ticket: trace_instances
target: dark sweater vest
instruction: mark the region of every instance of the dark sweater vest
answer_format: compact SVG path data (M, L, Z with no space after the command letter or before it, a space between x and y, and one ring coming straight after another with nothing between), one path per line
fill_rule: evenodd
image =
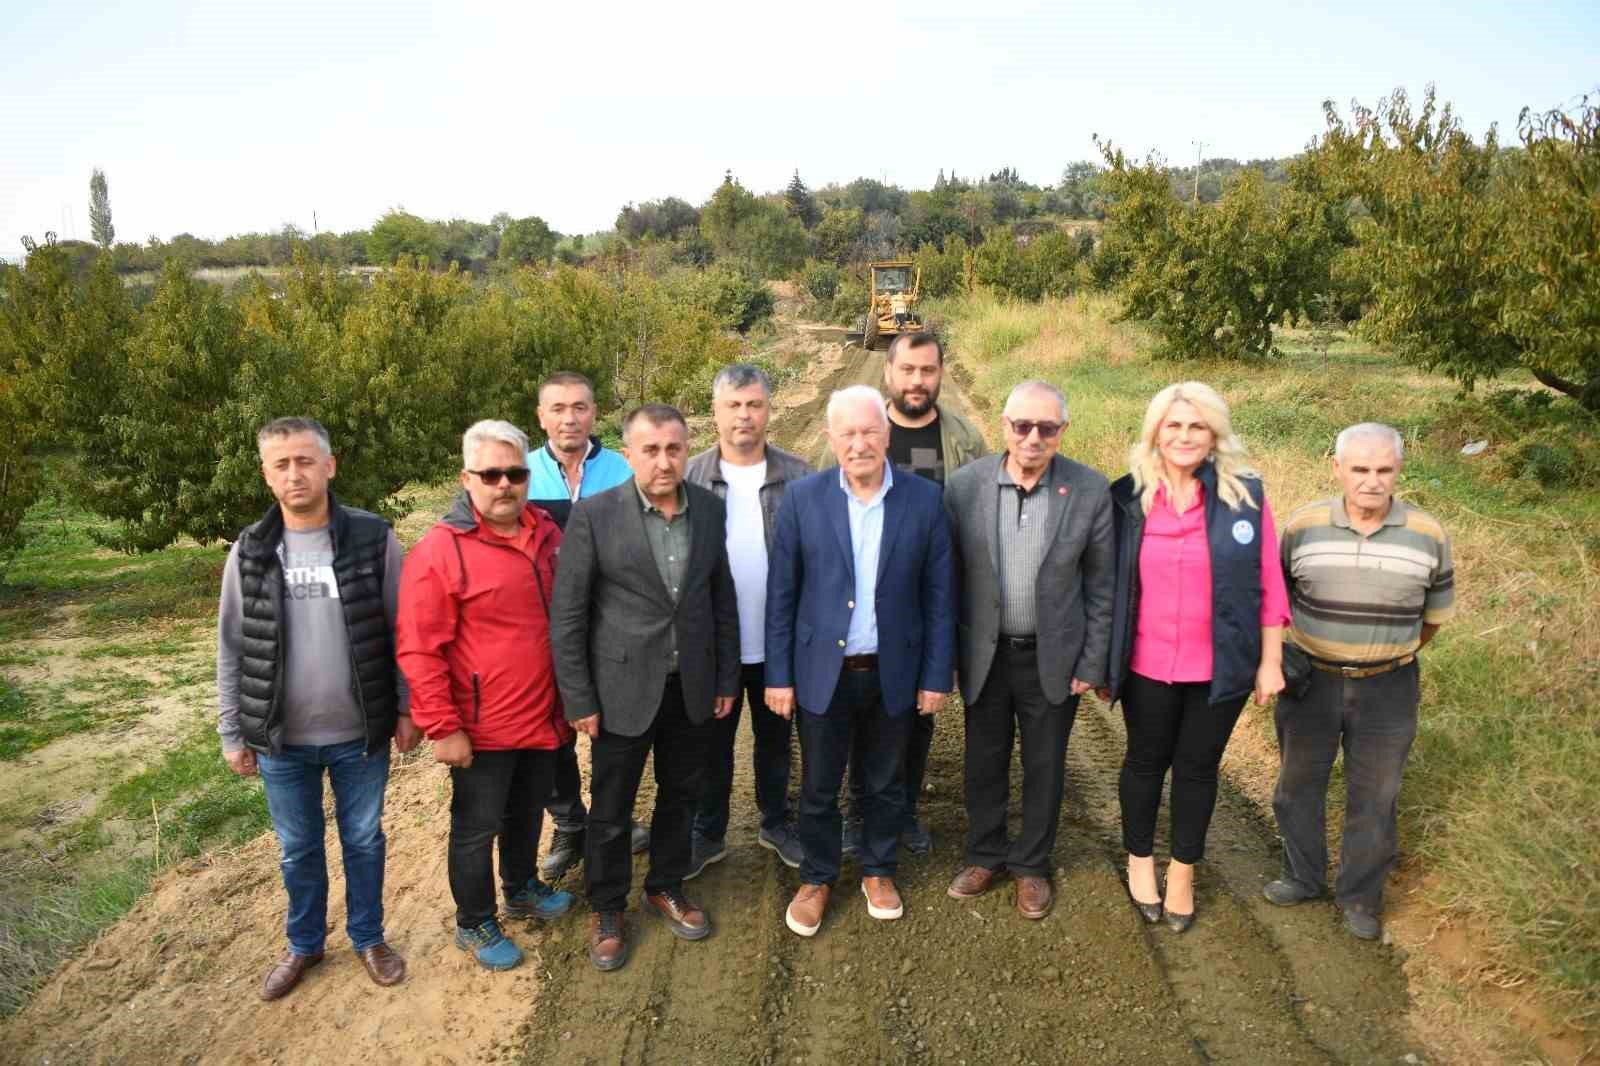
M383 601L389 524L374 514L338 505L330 494L330 534L334 556L333 566L345 622L356 698L364 717L369 754L387 745L395 730L398 706L394 644ZM271 755L281 751L284 719L282 667L288 638L283 602L284 578L279 552L283 535L282 511L275 505L258 521L241 532L237 546L243 604L243 648L239 689L239 718L243 739L248 748Z

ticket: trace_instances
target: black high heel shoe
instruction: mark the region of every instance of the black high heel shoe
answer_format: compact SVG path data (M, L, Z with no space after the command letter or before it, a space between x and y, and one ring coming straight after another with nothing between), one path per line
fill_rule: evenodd
M1190 928L1196 916L1194 911L1184 914L1164 909L1164 918L1169 929L1176 934L1182 934ZM1161 888L1165 889L1164 881Z
M1163 904L1159 899L1154 903L1145 903L1138 900L1133 896L1131 884L1126 885L1129 898L1138 912L1148 924L1155 924L1162 920L1164 911Z

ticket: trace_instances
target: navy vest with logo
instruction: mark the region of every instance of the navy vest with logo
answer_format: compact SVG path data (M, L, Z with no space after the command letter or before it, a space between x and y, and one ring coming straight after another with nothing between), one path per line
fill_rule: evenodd
M1224 702L1252 692L1261 656L1260 609L1263 595L1261 573L1263 487L1259 478L1240 478L1255 506L1228 507L1218 496L1215 467L1209 460L1195 472L1205 489L1206 532L1211 565L1213 669L1208 698L1211 703ZM1117 569L1111 654L1111 692L1118 699L1130 672L1140 595L1138 562L1145 518L1130 474L1112 484L1113 513L1117 545ZM1151 596L1164 594L1152 589Z

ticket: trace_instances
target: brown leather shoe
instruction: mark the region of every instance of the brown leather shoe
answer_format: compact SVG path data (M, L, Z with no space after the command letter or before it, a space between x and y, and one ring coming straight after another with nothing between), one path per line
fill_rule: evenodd
M1033 876L1017 876L1016 881L1016 905L1019 912L1024 918L1035 920L1044 918L1049 912L1052 902L1052 891L1048 878Z
M322 953L306 956L298 955L286 950L283 956L275 963L266 976L261 991L261 999L269 1001L277 999L285 995L297 985L306 971L320 963L324 957Z
M785 923L790 930L803 937L813 937L819 929L831 892L831 886L824 884L802 884L786 910Z
M862 878L862 890L867 899L869 916L881 920L892 920L900 918L903 913L902 901L893 880L887 877L867 876Z
M403 958L385 943L379 943L360 952L360 957L371 979L380 986L388 987L396 984L404 979L406 972L406 965Z
M680 938L693 941L705 938L712 930L707 912L678 892L645 893L645 911L664 920L672 933Z
M628 945L626 940L624 915L622 911L607 911L591 913L589 944L589 956L593 964L601 971L613 971L624 965L628 956Z
M964 900L976 898L990 890L1001 871L974 865L963 868L952 881L946 893L952 898Z

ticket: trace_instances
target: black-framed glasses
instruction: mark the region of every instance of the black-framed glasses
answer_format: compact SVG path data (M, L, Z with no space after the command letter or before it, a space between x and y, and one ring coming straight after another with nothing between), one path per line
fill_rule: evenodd
M1010 419L1008 416L1007 421L1015 432L1024 439L1037 429L1041 440L1050 440L1055 438L1064 430L1065 423L1024 419Z
M503 476L512 485L521 485L528 480L530 473L529 467L521 466L507 468L488 468L481 470L466 470L467 473L475 475L486 485L492 487L498 485Z

